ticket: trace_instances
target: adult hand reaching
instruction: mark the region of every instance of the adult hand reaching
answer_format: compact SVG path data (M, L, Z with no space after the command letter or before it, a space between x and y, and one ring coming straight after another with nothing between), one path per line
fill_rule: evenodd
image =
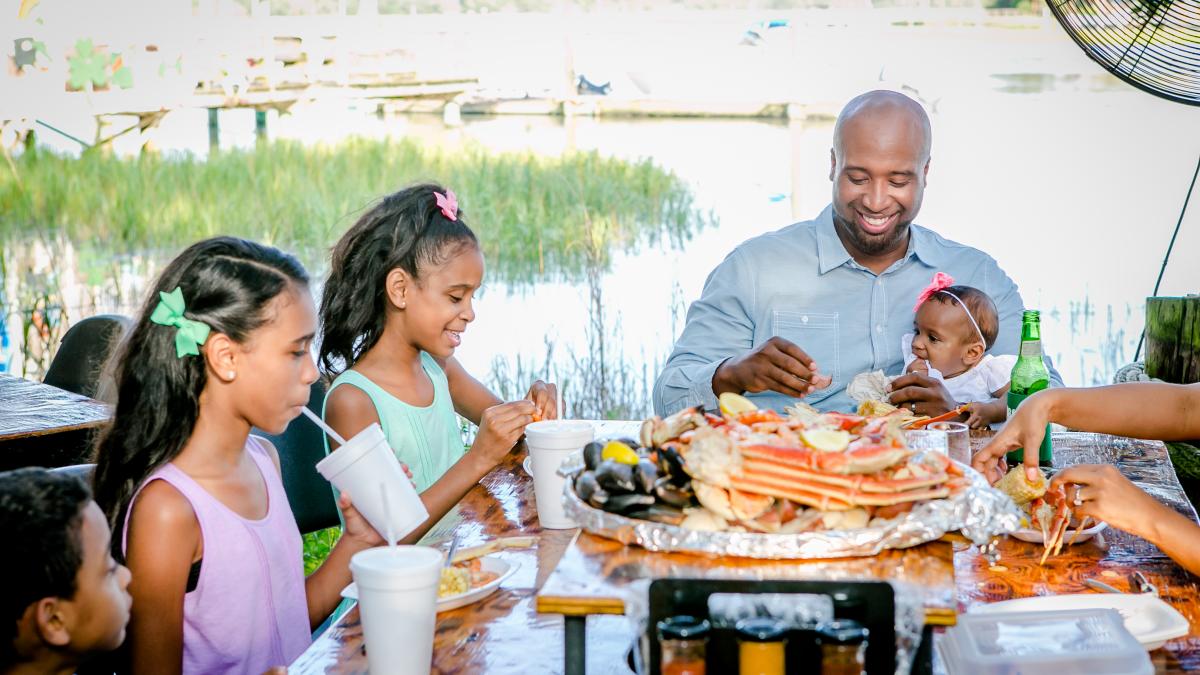
M800 399L814 391L830 386L832 379L819 373L818 366L811 357L795 344L776 335L744 355L727 360L718 367L713 377L713 392L718 395L728 392L739 393L773 391Z
M889 401L894 405L908 409L915 414L936 417L956 408L958 404L941 381L919 372L912 372L899 377L891 383Z
M1024 452L1024 462L1027 476L1032 480L1037 480L1039 455L1036 450L1041 445L1049 418L1049 398L1039 393L1024 401L1004 426L991 440L988 444L973 456L971 465L993 483L1003 476L1008 468L1004 458L1007 452L1020 448L1034 448L1034 452Z

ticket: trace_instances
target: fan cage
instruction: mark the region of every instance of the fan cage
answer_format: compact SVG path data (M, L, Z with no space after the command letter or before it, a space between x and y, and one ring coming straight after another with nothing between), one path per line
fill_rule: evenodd
M1121 80L1152 94L1185 104L1200 105L1200 0L1046 0L1050 10L1069 35L1092 59Z

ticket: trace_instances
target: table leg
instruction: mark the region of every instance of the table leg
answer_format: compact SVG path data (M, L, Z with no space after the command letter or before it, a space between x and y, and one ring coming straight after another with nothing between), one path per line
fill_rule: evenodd
M923 629L920 644L915 654L911 670L911 675L931 675L933 671L932 665L933 647L933 627L929 625L925 625Z
M586 668L585 652L586 632L586 615L580 616L572 616L568 615L564 617L565 639L564 646L565 668L565 675L584 675Z

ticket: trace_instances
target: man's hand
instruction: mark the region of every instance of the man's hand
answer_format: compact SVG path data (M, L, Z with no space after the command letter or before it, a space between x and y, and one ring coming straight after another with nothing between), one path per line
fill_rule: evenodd
M828 387L833 379L819 373L817 364L800 348L786 339L774 336L753 350L739 357L731 358L718 367L713 378L713 392L718 395L727 392L737 393L773 391L800 399L818 389Z
M941 381L920 373L910 373L899 377L891 383L889 401L894 405L910 410L915 414L933 417L943 414L959 406Z

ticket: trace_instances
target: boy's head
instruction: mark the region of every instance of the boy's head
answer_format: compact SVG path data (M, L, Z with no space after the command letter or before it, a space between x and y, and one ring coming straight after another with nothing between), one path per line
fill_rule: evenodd
M970 286L950 286L932 293L918 308L914 320L914 338L912 347L914 354L948 376L968 370L979 362L985 353L995 342L999 328L998 313L994 303L986 293Z
M77 663L92 654L115 649L123 642L132 599L126 590L131 577L127 568L116 563L110 553L110 532L105 517L82 482L73 477L33 468L0 473L0 534L7 549L0 559L0 576L6 588L0 607L4 627L0 631L0 671L22 662Z

